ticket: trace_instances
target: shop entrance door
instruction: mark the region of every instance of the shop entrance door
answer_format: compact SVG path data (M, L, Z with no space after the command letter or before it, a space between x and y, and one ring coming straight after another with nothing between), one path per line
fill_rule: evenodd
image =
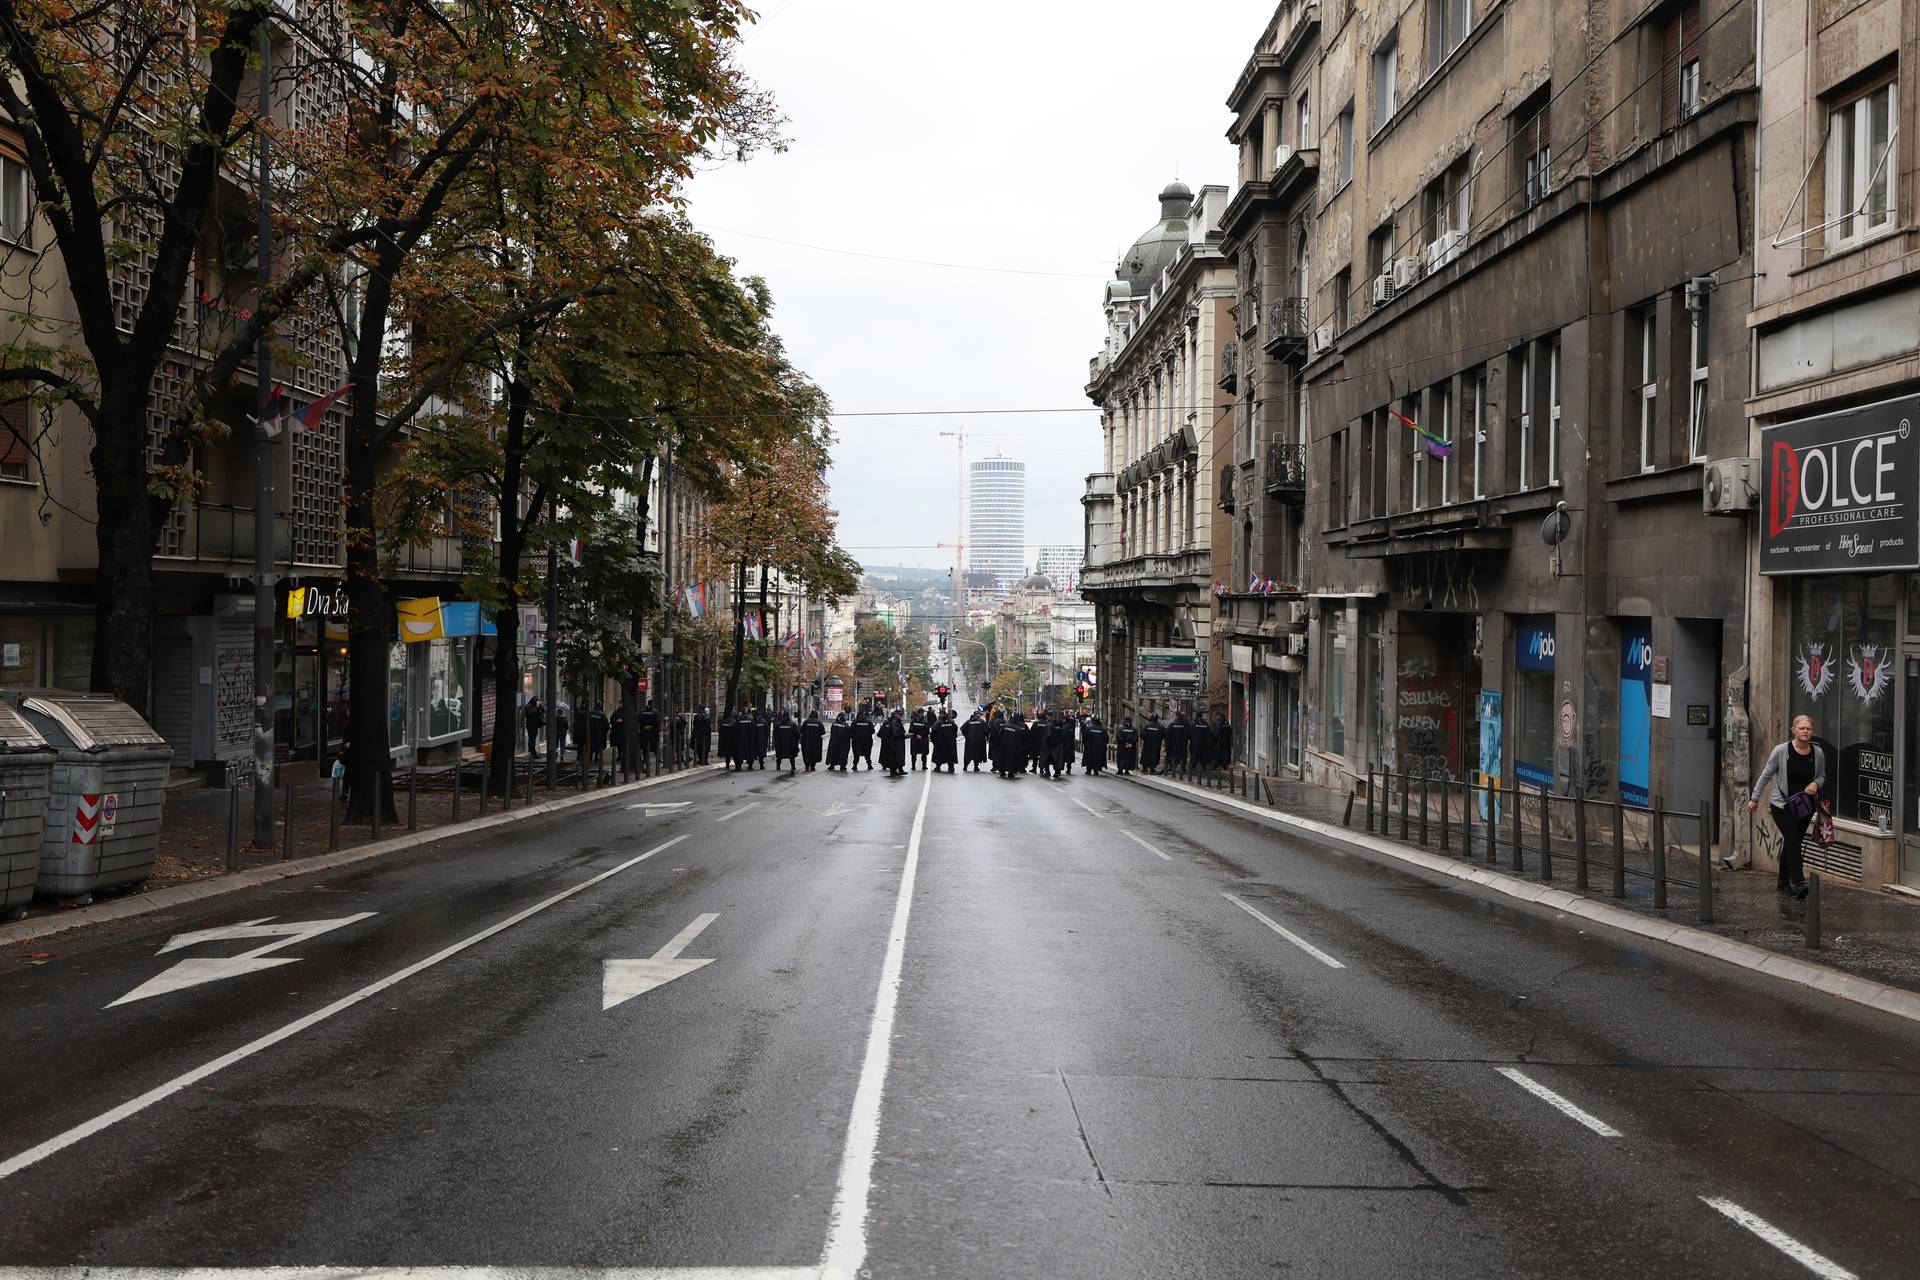
M1902 784L1903 788L1899 876L1903 885L1920 889L1920 788L1914 777L1915 762L1920 759L1916 752L1920 745L1920 652L1909 650L1904 657L1905 697Z

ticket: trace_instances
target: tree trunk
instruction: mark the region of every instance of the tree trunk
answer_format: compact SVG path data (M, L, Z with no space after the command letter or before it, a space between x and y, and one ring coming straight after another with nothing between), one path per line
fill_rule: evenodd
M345 559L349 613L350 698L347 763L350 800L346 814L348 822L368 821L377 794L386 820L394 820L391 784L388 604L378 574L378 536L375 508L381 429L378 419L378 377L392 294L392 273L399 263L389 251L373 255L352 374L344 457Z
M518 593L510 591L507 603L494 613L497 631L494 682L496 714L486 784L488 795L505 796L512 783L512 765L523 734L517 699L520 681Z
M103 381L99 414L89 458L97 489L95 623L90 683L93 690L109 692L151 719L149 700L155 601L152 564L159 518L163 519L168 505L154 501L148 491L145 381L135 369L125 376Z

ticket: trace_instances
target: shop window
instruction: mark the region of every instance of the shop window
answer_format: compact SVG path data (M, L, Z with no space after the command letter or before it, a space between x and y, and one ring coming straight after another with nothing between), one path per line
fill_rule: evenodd
M1891 820L1894 772L1895 654L1899 588L1893 576L1836 575L1793 579L1793 645L1787 659L1790 686L1789 719L1804 713L1813 719L1817 739L1830 746L1829 789L1836 816L1868 823ZM1785 738L1785 725L1770 727L1769 742Z
M1517 782L1536 787L1550 787L1553 777L1553 746L1555 739L1555 627L1553 615L1529 615L1515 617L1514 688L1514 774Z
M390 645L388 681L389 713L389 750L397 751L405 747L409 741L408 678L409 665L408 646L397 640Z
M1344 755L1346 751L1346 729L1347 707L1345 674L1347 643L1344 611L1326 614L1323 672L1323 699L1326 709L1326 750L1335 755Z
M473 702L469 695L471 687L471 638L447 638L428 642L425 678L426 692L427 738L436 741L470 733Z
M1896 117L1897 85L1890 82L1828 109L1826 203L1829 219L1829 246L1840 247L1859 242L1894 226L1896 212L1890 146Z

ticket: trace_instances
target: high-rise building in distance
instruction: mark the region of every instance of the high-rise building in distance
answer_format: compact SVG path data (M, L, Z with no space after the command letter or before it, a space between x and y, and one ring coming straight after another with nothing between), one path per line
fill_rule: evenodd
M1003 593L1025 574L1025 532L1026 494L1025 463L998 456L971 462L968 488L969 532L968 570L993 575L996 594Z
M1048 577L1058 595L1071 595L1075 593L1084 554L1083 546L1077 545L1042 545L1036 549L1035 572Z

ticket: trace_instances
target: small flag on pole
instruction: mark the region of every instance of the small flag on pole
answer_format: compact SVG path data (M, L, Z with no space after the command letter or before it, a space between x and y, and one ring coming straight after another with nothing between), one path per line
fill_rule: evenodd
M309 404L298 416L292 429L294 432L315 430L321 425L327 412L352 386L348 384L344 384Z
M277 438L281 430L281 420L286 411L287 403L283 388L276 384L266 402L257 421L262 432L269 438Z

